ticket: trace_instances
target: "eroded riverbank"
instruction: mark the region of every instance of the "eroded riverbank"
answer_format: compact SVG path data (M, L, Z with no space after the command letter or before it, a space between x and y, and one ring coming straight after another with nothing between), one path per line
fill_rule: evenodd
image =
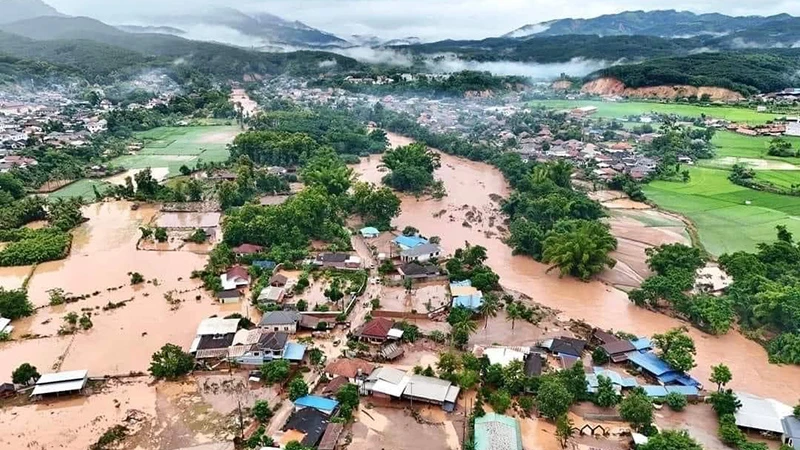
M637 307L629 302L625 293L599 281L585 283L569 278L559 278L556 270L547 274L547 267L527 257L512 255L511 249L503 243L498 234L504 226L497 196L506 197L510 190L501 173L491 166L442 154L442 166L435 175L444 182L448 196L441 200L402 196L402 214L392 223L399 228L412 225L428 236L441 236L444 249L451 253L466 242L487 247L488 263L500 275L502 283L506 288L524 293L539 303L562 311L565 316L586 321L595 326L642 335L650 335L688 324L673 318ZM696 341L698 366L691 373L704 382L709 378L711 365L725 362L731 369L734 376L730 387L758 395L771 397L793 404L800 389L800 367L769 364L765 350L756 343L747 339L738 332L731 332L724 336L711 336L690 327L690 333ZM384 173L379 170L380 157L373 156L354 168L363 180L379 182ZM411 142L408 138L388 133L392 146L403 145ZM470 212L474 218L477 211L481 213L482 224L473 218L469 227L462 225ZM490 225L492 216L495 224Z

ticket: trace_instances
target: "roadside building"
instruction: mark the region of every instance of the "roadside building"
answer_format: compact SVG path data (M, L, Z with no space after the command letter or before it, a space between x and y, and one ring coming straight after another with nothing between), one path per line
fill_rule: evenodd
M494 413L488 413L481 417L477 417L474 422L475 446L475 450L522 450L522 440L520 427L518 421L514 418Z
M462 307L467 308L473 311L477 311L483 303L483 296L482 292L472 286L470 279L457 282L450 283L450 292L452 299L452 307Z
M426 262L441 256L442 248L435 244L426 243L421 245L416 246L407 250L403 250L400 254L400 258L404 263L415 262Z
M556 356L570 356L579 358L582 354L586 345L586 341L569 337L561 337L545 340L541 345L541 347L547 349Z
M245 267L237 265L231 268L225 273L220 276L222 286L224 290L236 289L249 286L251 279L249 273Z
M241 293L238 289L228 289L217 292L216 296L220 303L224 304L237 303L240 301Z
M35 386L30 395L32 397L41 398L45 396L80 393L88 382L88 370L75 370L62 372L44 374L37 380Z
M245 243L231 249L233 253L238 256L242 256L256 254L262 252L264 248L258 245Z
M783 436L784 430L783 418L793 415L793 408L783 403L773 399L760 397L746 393L736 391L736 395L742 406L734 413L735 422L738 427L746 431L752 431L762 433L771 433Z
M361 267L361 258L357 256L344 253L324 253L317 256L314 261L314 264L320 267L324 267L344 269L357 269Z
M393 320L386 318L378 317L372 319L364 324L355 331L354 334L359 340L377 344L382 343L391 338L396 338L394 334L391 334L394 324Z
M398 273L405 279L418 280L422 280L440 276L440 268L434 264L421 264L417 262L411 262L402 265L397 268Z
M401 252L408 250L421 245L428 244L428 240L423 238L419 236L409 236L401 235L393 239L393 243L399 248Z
M336 447L339 439L344 429L344 425L340 423L329 423L326 429L316 450L334 450Z
M314 408L329 417L337 410L339 404L338 401L329 398L313 395L307 395L294 400L294 410L299 411L306 408Z
M415 401L419 401L439 405L447 412L451 412L455 409L456 403L460 388L449 381L437 378L418 375L412 375L404 390L403 397Z
M257 302L263 304L277 304L282 303L285 295L285 291L282 287L268 286L261 290L257 298Z
M642 371L647 373L659 381L663 385L677 384L685 386L692 386L702 388L701 383L685 373L673 369L664 361L654 354L649 352L644 353L636 351L628 353L628 361Z
M300 443L307 447L316 447L320 441L329 423L328 418L325 414L314 408L305 408L294 413L283 428L284 431L295 431L301 436Z
M362 359L340 358L328 364L324 370L328 378L343 377L353 384L358 384L366 378L375 370L375 366L371 363Z
M800 450L800 419L799 419L793 415L789 415L782 419L783 432L782 435L782 443L791 447L796 450Z
M225 319L216 317L205 319L200 322L194 339L190 346L189 353L194 354L196 358L202 359L219 357L223 357L227 355L227 350L232 344L239 325L239 319Z
M258 328L268 331L289 333L294 334L297 330L297 324L299 320L299 313L292 311L273 311L266 313L258 324Z

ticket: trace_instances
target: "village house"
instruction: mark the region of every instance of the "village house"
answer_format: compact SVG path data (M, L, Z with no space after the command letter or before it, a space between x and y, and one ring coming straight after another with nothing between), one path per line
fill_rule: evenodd
M74 370L61 372L44 374L36 381L35 386L30 395L31 398L40 398L51 395L74 394L82 392L88 381L88 370Z
M230 319L214 318L205 319L199 323L196 336L190 346L189 353L194 354L197 359L221 358L227 355L228 348L232 345L239 325L239 319L234 318Z
M455 407L460 388L446 380L418 375L409 375L402 371L394 368L384 366L377 369L368 377L363 387L363 392L378 398L389 400L405 399L414 402L420 402L440 405L446 412L452 412Z
M411 262L397 267L398 273L402 276L404 280L410 279L413 280L422 280L436 277L440 275L440 268L434 264L421 264L417 262Z
M297 332L297 324L299 320L299 313L292 311L272 311L264 315L264 316L258 324L258 328L269 331L290 333L293 334Z
M432 259L437 258L441 255L442 248L435 244L425 243L403 251L400 254L400 258L404 263L415 262L426 262Z
M735 392L736 396L741 404L741 406L734 414L736 426L747 432L754 432L777 436L783 436L785 432L783 419L794 414L791 406L770 398L763 398L743 392Z
M635 350L634 346L629 341L621 339L610 333L597 329L595 329L593 336L594 340L598 342L599 346L613 362L618 363L624 362L628 359L627 354L630 352Z
M375 238L379 236L380 232L377 228L373 227L365 227L361 229L360 228L359 232L362 237L366 239L368 239Z
M277 304L282 303L285 295L285 290L281 287L271 286L267 286L261 290L257 298L257 302L263 304Z
M324 397L313 395L307 395L297 399L293 402L295 412L299 411L306 408L312 408L317 410L329 417L334 414L334 413L338 408L339 403L335 400Z
M216 297L220 303L225 304L237 303L240 301L242 294L238 289L229 289L225 290L222 290L216 293Z
M325 253L318 255L314 261L314 265L321 267L325 267L343 269L357 269L361 267L361 261L360 257L344 253Z
M628 361L641 370L657 380L663 385L670 385L674 384L686 386L702 387L700 382L696 380L689 375L679 371L672 369L669 365L654 354L649 352L640 352L639 350L628 353Z
M473 287L470 280L465 280L451 283L449 287L452 300L452 307L463 307L475 311L479 309L483 302L483 295L481 291Z
M402 335L402 331L393 329L394 323L391 319L379 317L372 319L364 324L355 331L354 334L359 340L369 342L375 344L379 344L384 342L389 339L399 339ZM399 331L399 337L397 334Z
M239 256L243 256L255 254L262 252L264 248L258 245L245 243L231 249L233 253Z
M548 339L542 342L541 347L547 349L556 356L566 355L579 358L581 356L586 345L586 341L568 337L558 337L560 338Z
M317 446L329 424L328 416L314 408L305 408L294 413L283 427L285 434L290 434L298 438L292 440L299 440L302 445L308 448L313 448Z
M231 268L225 273L220 276L222 286L224 290L236 289L249 286L251 279L249 273L245 267L237 265Z
M372 373L375 367L372 363L361 359L340 358L328 364L325 368L325 372L327 377L332 379L336 377L343 377L350 383L355 384L359 384Z

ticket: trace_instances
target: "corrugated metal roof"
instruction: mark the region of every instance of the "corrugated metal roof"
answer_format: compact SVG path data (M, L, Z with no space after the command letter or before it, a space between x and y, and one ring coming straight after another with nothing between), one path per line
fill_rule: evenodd
M498 364L504 367L513 361L524 361L526 354L506 347L491 347L483 350L483 355L487 357L491 365Z
M422 238L415 236L399 236L394 239L395 243L405 249L409 249L420 245L428 243L428 241Z
M782 418L793 414L793 408L774 399L767 399L755 396L750 394L737 392L736 394L742 406L735 412L736 425L741 427L777 433L783 433Z
M452 383L448 381L436 378L417 375L413 375L405 389L404 394L408 396L437 402L444 403Z
M65 392L80 391L85 385L88 379L84 378L83 379L60 382L51 383L43 385L36 385L30 396L45 395Z
M88 374L88 370L76 370L72 371L65 371L61 372L44 374L38 379L36 384L37 386L51 383L55 383L68 381L81 380L87 378Z
M239 319L208 318L200 322L196 333L198 336L222 334L235 333L238 327Z
M287 342L287 343L284 349L283 358L287 360L294 361L301 361L304 357L306 349L306 346L298 343L291 342Z
M662 375L669 372L673 372L669 365L652 353L642 353L636 351L628 353L628 360L648 372L656 376Z
M300 407L311 407L323 412L329 413L336 409L339 403L335 400L323 397L311 395L306 395L308 396L301 397L294 401L295 406Z

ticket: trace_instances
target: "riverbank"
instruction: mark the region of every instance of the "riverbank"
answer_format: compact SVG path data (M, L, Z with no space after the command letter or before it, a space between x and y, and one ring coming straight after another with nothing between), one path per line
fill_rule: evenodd
M585 283L571 278L559 278L557 271L547 272L547 266L524 256L515 256L501 238L504 225L497 196L508 197L510 189L501 173L489 165L442 154L442 166L435 175L444 182L448 196L441 200L402 196L401 214L392 222L395 227L415 226L426 236L440 236L446 253L451 253L466 241L487 248L488 264L498 273L505 288L526 294L536 302L561 311L565 317L583 320L597 327L648 336L689 323L637 307L628 300L626 293L599 281ZM734 377L729 386L734 389L777 399L793 405L800 390L800 367L771 365L763 348L734 330L723 336L712 336L690 327L690 332L696 343L698 365L691 374L705 382L710 374L710 366L723 362L731 368ZM372 156L353 168L364 181L379 182L384 173L379 170L380 157ZM469 211L479 211L484 219L482 223L462 226ZM406 145L412 141L407 138L388 132L391 146ZM489 219L495 216L493 227Z

